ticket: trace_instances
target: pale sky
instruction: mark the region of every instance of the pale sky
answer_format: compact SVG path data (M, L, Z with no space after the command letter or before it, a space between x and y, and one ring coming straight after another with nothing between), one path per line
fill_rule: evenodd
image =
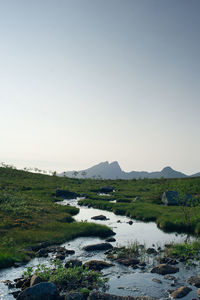
M33 0L0 0L0 141L0 161L20 166L29 166L60 171L86 168L103 161L118 161L124 171L137 170L156 171L168 166L188 174L200 172L200 92L200 0Z

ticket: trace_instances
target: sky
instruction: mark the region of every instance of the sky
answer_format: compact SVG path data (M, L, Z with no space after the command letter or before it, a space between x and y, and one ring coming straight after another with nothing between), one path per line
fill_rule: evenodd
M85 169L103 161L118 161L122 169L126 171L138 170L154 171L170 166L189 175L200 171L200 140L199 135L200 115L200 4L200 0L42 0L0 0L0 161L20 167L35 167L60 171Z

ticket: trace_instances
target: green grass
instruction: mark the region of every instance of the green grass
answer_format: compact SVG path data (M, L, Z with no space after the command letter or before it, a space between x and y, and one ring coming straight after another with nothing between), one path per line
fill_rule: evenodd
M116 214L129 216L129 217L146 222L153 221L157 223L158 227L167 232L186 232L196 234L198 235L200 232L200 207L189 208L191 217L190 222L186 222L184 214L180 206L166 206L147 202L125 203L110 203L106 201L97 201L86 199L78 202L82 205L91 205L92 207L110 211L112 211Z
M27 259L27 255L19 251L28 245L32 245L44 241L48 241L51 243L59 243L80 236L107 236L111 231L107 228L99 225L74 222L73 215L78 214L78 209L72 207L59 205L54 202L60 199L55 197L55 192L57 188L77 193L86 195L86 199L80 201L80 204L88 205L105 210L112 211L117 214L126 215L145 222L154 221L162 229L166 231L190 232L198 235L200 232L200 206L187 208L190 217L186 219L183 209L179 206L169 207L161 205L161 197L163 192L169 190L175 190L182 194L187 193L193 195L196 199L200 199L200 178L168 179L149 179L127 180L110 180L78 179L44 175L32 173L11 168L0 168L0 267L15 260ZM97 191L104 186L113 186L116 192L110 193L110 197L104 196L99 196ZM116 203L111 203L110 200L116 200Z
M186 178L182 179L154 179L124 180L106 181L106 184L112 185L115 188L116 192L111 194L112 200L116 198L117 203L111 203L106 199L95 198L94 194L91 198L91 191L85 199L78 202L82 205L89 205L93 207L105 210L112 211L117 214L124 215L147 222L152 221L156 222L161 229L167 232L187 232L199 235L200 231L200 206L192 207L188 207L187 210L189 217L187 218L182 206L164 206L161 202L162 192L169 190L175 190L182 194L191 194L196 199L200 199L200 192L199 188L200 184L200 178ZM95 183L99 185L99 182Z
M112 231L108 227L99 225L92 223L80 222L78 223L74 221L73 216L79 212L78 208L67 206L62 206L54 203L55 199L55 192L57 188L63 189L69 189L74 192L77 185L77 181L51 176L31 173L8 168L0 168L0 258L0 267L4 267L12 265L16 261L27 261L33 254L24 252L21 250L29 245L35 245L43 241L47 241L50 243L61 243L80 236L95 236L106 237L110 235Z
M140 245L138 241L136 239L135 241L130 243L126 246L124 246L120 247L120 246L115 248L109 253L107 257L110 258L117 259L121 258L125 259L129 259L137 257L142 254L146 251L146 247L140 247Z
M9 252L0 253L0 268L3 268L12 266L14 262L21 261L25 261L26 259L26 257L24 255L20 254L16 255L18 254L11 252L13 251L7 251Z
M171 244L166 250L167 255L177 257L182 257L186 259L200 259L200 241L198 240L193 242L187 243Z

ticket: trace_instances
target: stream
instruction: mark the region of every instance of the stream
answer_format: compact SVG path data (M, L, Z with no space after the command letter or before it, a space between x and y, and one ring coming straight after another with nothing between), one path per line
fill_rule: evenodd
M165 233L158 228L156 224L152 222L146 223L134 220L124 216L120 216L110 212L78 205L78 199L64 200L58 204L75 206L80 209L79 213L74 217L77 222L84 221L93 222L109 226L117 234L113 237L117 240L111 244L114 246L124 246L128 245L136 240L141 244L145 245L147 248L152 246L156 249L163 246L168 243L173 242L183 242L188 236L184 234L170 233ZM109 278L107 293L126 296L143 296L147 295L159 299L169 299L167 291L168 289L172 290L183 285L189 286L186 282L190 276L198 275L200 271L199 266L189 266L182 263L178 263L179 271L174 275L177 279L177 283L174 288L171 280L165 278L161 275L150 273L150 267L133 269L132 267L126 267L117 263L114 266L102 271L105 276ZM90 237L81 237L65 243L61 245L69 249L75 250L75 254L69 256L64 260L79 259L84 262L94 259L108 261L103 251L87 252L82 249L84 245L95 244L103 241L102 239ZM1 282L3 280L13 280L21 276L28 265L33 267L39 264L48 262L48 258L34 258L27 264L18 268L14 267L0 270L0 300L12 300L15 298L9 293L16 289L8 289L6 285ZM189 294L181 299L186 300L197 299L197 288L190 286L192 290ZM98 215L104 215L108 220L103 221L93 220L90 218ZM153 256L148 257L150 266L158 264ZM151 280L160 279L162 283ZM132 225L128 223L130 220L134 221Z

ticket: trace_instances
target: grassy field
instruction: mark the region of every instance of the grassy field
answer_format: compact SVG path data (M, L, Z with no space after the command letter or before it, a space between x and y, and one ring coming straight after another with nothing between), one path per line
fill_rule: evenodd
M126 215L139 220L147 221L155 221L159 227L165 231L171 232L175 231L182 232L188 232L199 235L200 231L200 207L199 205L187 207L181 206L166 206L162 205L161 198L164 191L171 190L177 191L184 197L185 194L189 194L193 196L193 199L200 200L200 178L185 178L183 179L149 179L127 180L104 181L104 182L95 181L93 184L94 186L87 195L86 199L79 201L79 204L84 205L89 205L93 207L111 211L117 214ZM112 185L116 191L110 194L110 197L106 197L98 196L94 189L98 190L103 185ZM116 203L113 203L109 200L116 200ZM87 181L83 184L88 185Z
M74 207L56 205L54 200L60 200L55 198L55 192L57 188L76 190L78 184L77 180L61 178L55 176L51 176L31 173L10 168L0 168L0 257L0 267L5 267L13 264L14 261L29 260L33 253L20 250L30 245L36 245L41 242L46 241L50 243L60 243L74 238L80 236L98 236L102 237L110 235L111 231L108 227L84 222L78 223L74 221L72 216L78 213L78 209Z
M175 190L183 194L191 194L195 199L200 199L200 178L172 179L149 179L127 180L102 180L69 178L45 175L32 173L11 168L0 168L0 267L11 265L13 261L29 259L31 254L20 251L28 245L34 245L45 240L51 243L59 243L80 236L108 236L111 230L107 227L84 222L78 223L73 221L73 215L78 214L78 209L67 206L59 206L53 202L60 200L55 197L55 192L57 188L86 195L85 199L80 201L80 204L89 205L98 208L115 212L117 214L126 215L144 221L155 221L159 227L166 231L173 231L188 232L200 234L200 206L186 208L179 206L168 207L161 204L161 197L163 192L169 190ZM100 196L97 191L103 186L112 186L116 190L108 196ZM116 203L111 203L110 200L116 200Z

